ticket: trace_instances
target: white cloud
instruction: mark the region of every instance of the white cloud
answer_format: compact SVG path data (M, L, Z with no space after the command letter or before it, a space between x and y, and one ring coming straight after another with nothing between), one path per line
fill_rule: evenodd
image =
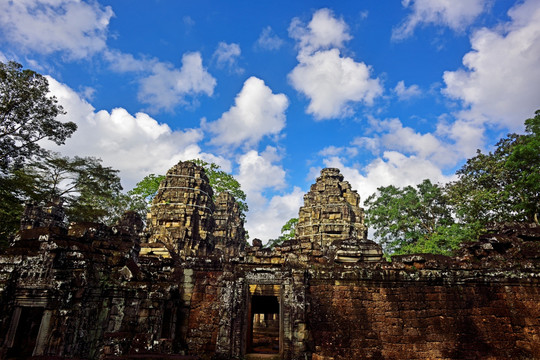
M371 105L374 99L382 94L383 90L379 79L370 77L371 68L363 63L355 62L351 57L342 57L339 49L343 47L345 42L352 38L348 32L348 25L341 19L336 19L328 8L316 11L309 25L305 26L297 19L292 20L289 30L290 36L298 41L299 52L297 58L299 63L288 76L291 83L294 88L308 97L310 102L306 111L311 114L318 120L347 116L354 113L354 104L360 102Z
M143 72L150 71L152 67L159 63L158 59L152 58L147 58L139 59L135 58L132 54L124 53L118 50L108 49L103 54L104 58L109 62L110 69L117 72Z
M271 89L265 85L264 81L255 77L251 77L246 80L242 89L235 99L235 104L216 121L206 125L209 129L215 135L211 141L212 144L236 147L242 145L249 146L254 145L260 141L264 136L271 135L277 135L284 128L286 120L285 111L288 106L288 98L283 94L273 94Z
M262 153L252 150L241 156L238 161L239 167L239 174L235 175L246 194L250 210L247 215L247 221L246 226L251 238L258 238L265 240L278 237L282 226L288 220L293 217L297 217L303 194L299 188L295 187L291 193L275 195L268 200L264 193L270 190L279 190L284 188L286 184L285 177L286 173L280 165L276 165L275 162L281 160L276 148L268 147Z
M289 34L292 38L297 40L300 51L300 56L305 55L309 55L316 51L321 49L342 48L345 42L353 38L348 32L348 26L343 19L339 19L335 18L331 10L323 8L315 12L310 23L306 26L297 18L293 19L289 27Z
M475 32L471 38L471 51L464 56L463 61L464 68L443 73L446 87L443 91L449 97L460 100L467 109L457 116L461 119L467 118L476 127L485 122L506 127L514 130L521 129L525 119L531 116L540 105L539 97L540 91L540 15L540 1L530 0L513 7L508 13L512 21L490 29L484 28Z
M358 63L348 57L341 57L338 49L315 52L312 56L303 57L300 62L289 75L291 83L295 89L305 94L310 100L306 113L313 114L317 120L341 117L349 115L354 112L353 107L354 103L362 102L370 106L376 97L380 96L383 91L379 79L370 78L370 67L363 63Z
M283 40L273 33L271 26L266 26L262 31L256 43L257 46L263 49L268 50L278 50L283 44Z
M452 149L455 155L464 158L468 158L474 155L477 149L482 149L485 144L485 127L482 123L466 117L467 116L463 116L452 123L444 121L439 122L436 132L442 136L446 136L450 139L454 141L454 145Z
M325 166L339 168L345 179L351 183L352 188L357 190L360 194L362 203L366 200L368 196L374 193L378 187L392 185L400 187L419 184L423 180L427 178L435 182L439 182L444 183L450 181L453 177L444 176L439 167L430 161L413 155L407 156L396 151L385 151L382 158L377 158L364 168L360 168L353 166L347 166L342 158L336 157L331 157L324 160Z
M414 97L420 96L422 92L421 91L418 85L414 84L408 87L406 87L404 81L402 80L403 81L399 81L393 91L398 96L399 100L408 100Z
M228 44L224 42L219 42L218 46L213 55L217 65L219 68L223 68L228 67L229 71L239 73L243 73L244 70L238 66L237 61L238 58L241 54L241 50L239 45L235 43Z
M264 203L265 200L261 193L267 189L282 189L285 185L285 171L279 166L272 163L279 159L276 148L268 146L264 152L260 154L254 150L249 151L240 157L238 161L239 167L239 173L237 176L238 181L242 184L242 188L246 193L247 197L252 199L250 203Z
M438 129L440 134L425 133L423 134L410 127L404 127L402 123L399 119L391 119L387 120L377 121L375 128L380 133L371 137L359 137L353 140L352 145L356 145L368 149L377 155L388 150L398 151L405 154L428 160L439 166L453 165L458 161L462 154L458 147L443 141L436 135L449 135L447 131L440 131L444 129Z
M160 110L171 110L179 104L187 104L187 97L192 97L202 94L212 97L216 82L215 78L203 67L200 53L195 52L193 53L185 53L182 57L182 65L181 69L176 69L173 65L161 62L157 62L152 65L151 75L145 77L140 80L140 88L138 94L138 99L144 103L149 104L151 110L155 111ZM136 66L136 62L131 66Z
M275 239L281 235L281 227L290 219L294 217L298 217L299 208L303 205L303 197L304 193L299 187L295 187L292 191L283 195L275 195L267 202L265 206L255 209L251 207L247 217L246 229L248 230L251 239L258 238L265 242L270 239Z
M103 110L96 112L93 106L83 99L72 89L48 76L50 92L57 97L60 103L69 114L61 119L77 122L78 129L71 138L67 140L65 145L58 147L51 143L46 146L55 151L60 151L66 155L93 156L103 159L105 165L120 170L123 184L128 189L149 173L164 173L172 166L180 160L186 160L194 158L200 158L217 163L226 171L230 171L231 165L229 161L210 154L203 153L197 143L203 139L203 132L199 129L171 130L167 124L161 124L147 114L140 112L132 115L122 108L115 108L110 112Z
M354 157L358 155L358 148L354 147L337 147L332 145L326 147L322 150L318 152L318 154L324 157L325 156L337 156L343 154L345 154L350 157Z
M200 52L186 53L182 56L182 66L179 70L172 64L160 61L156 58L145 57L137 58L130 54L115 50L106 50L103 57L108 61L111 69L118 72L134 72L139 74L138 80L139 84L138 97L140 101L149 105L149 110L154 112L162 110L171 111L178 105L189 105L188 98L195 98L201 94L212 96L216 83L216 79L203 66Z
M412 12L407 17L392 33L392 39L397 40L406 38L412 35L416 27L423 24L432 24L446 26L456 31L462 31L474 21L486 8L489 2L485 0L402 0L403 7L411 8Z
M29 0L7 1L0 1L0 32L6 41L27 51L33 51L44 54L49 54L55 52L65 52L71 59L82 59L105 49L109 22L114 14L110 6L102 6L96 1L87 2L76 0Z

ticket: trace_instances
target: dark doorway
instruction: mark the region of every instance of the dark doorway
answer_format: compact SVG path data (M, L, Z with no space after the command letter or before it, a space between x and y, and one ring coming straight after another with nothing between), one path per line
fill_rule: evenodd
M12 347L8 351L7 358L18 359L25 359L32 356L36 343L38 334L44 311L44 309L40 307L22 307Z
M275 354L279 353L279 333L280 335L279 302L277 296L269 296L253 295L251 298L251 325L250 348L248 351L252 353L262 353Z

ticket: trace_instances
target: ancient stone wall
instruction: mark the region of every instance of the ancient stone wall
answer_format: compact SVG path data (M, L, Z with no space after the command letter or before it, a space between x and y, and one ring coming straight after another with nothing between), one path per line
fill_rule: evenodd
M358 195L335 169L325 169L310 190L300 211L298 237L272 249L265 248L260 240L255 239L250 247L243 242L243 225L233 198L221 194L214 202L203 170L191 163L180 163L169 172L152 207L148 230L144 231L141 219L134 213L128 213L113 227L91 223L62 225L61 209L33 207L26 212L23 228L6 253L0 256L0 359L42 356L70 359L122 359L148 358L171 359L241 359L258 348L257 342L268 340L276 358L324 360L351 359L540 359L540 227L533 224L511 224L495 229L476 242L464 245L456 256L414 255L394 257L392 263L382 259L380 246L366 238ZM272 315L272 329L255 330L254 319Z
M538 282L527 284L495 284L478 279L466 284L444 284L439 278L426 281L411 281L404 278L389 282L365 281L352 278L337 282L320 279L313 282L309 288L310 304L309 326L313 342L314 359L516 359L535 359L540 357L540 310L537 302L540 296Z

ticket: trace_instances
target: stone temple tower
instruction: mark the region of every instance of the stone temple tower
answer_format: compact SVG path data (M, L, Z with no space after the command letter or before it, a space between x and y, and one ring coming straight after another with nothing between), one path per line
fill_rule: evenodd
M326 251L333 249L336 253L335 257L338 262L378 261L382 254L379 246L372 241L367 239L367 228L364 224L364 211L360 206L360 197L356 190L352 190L349 182L345 181L343 176L337 168L326 168L321 171L321 175L311 187L309 192L304 197L304 204L299 211L299 219L296 229L296 239L308 247L309 243Z
M364 225L364 214L363 209L359 207L360 197L356 191L351 189L351 185L344 178L337 168L326 168L321 171L321 175L311 187L310 191L304 196L304 205L300 208L296 234L297 238L303 241L309 240L323 246L336 240L341 240L350 238L365 239L367 229Z
M171 249L181 256L207 255L215 248L213 233L215 225L213 217L214 205L212 198L213 192L203 168L191 162L180 162L167 172L166 177L160 185L158 192L153 201L151 210L148 219L148 223L150 236L148 242L164 244L167 249Z

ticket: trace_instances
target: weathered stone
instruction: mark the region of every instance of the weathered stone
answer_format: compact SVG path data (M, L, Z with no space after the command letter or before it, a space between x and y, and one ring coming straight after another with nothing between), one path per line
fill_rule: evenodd
M100 359L125 358L194 359L257 359L257 351L274 352L264 358L328 360L413 358L418 359L540 359L540 227L533 224L508 224L494 229L476 243L465 243L456 257L423 254L394 257L392 262L383 261L380 246L367 239L359 197L336 169L324 169L304 199L304 205L300 210L297 237L273 249L266 249L258 238L245 247L243 224L233 198L226 194L217 196L215 204L204 171L193 163L179 163L168 172L148 217L148 230L143 232L141 219L129 212L113 227L93 223L73 224L67 229L59 212L40 209L35 203L27 209L21 232L0 259L0 359L35 357Z

